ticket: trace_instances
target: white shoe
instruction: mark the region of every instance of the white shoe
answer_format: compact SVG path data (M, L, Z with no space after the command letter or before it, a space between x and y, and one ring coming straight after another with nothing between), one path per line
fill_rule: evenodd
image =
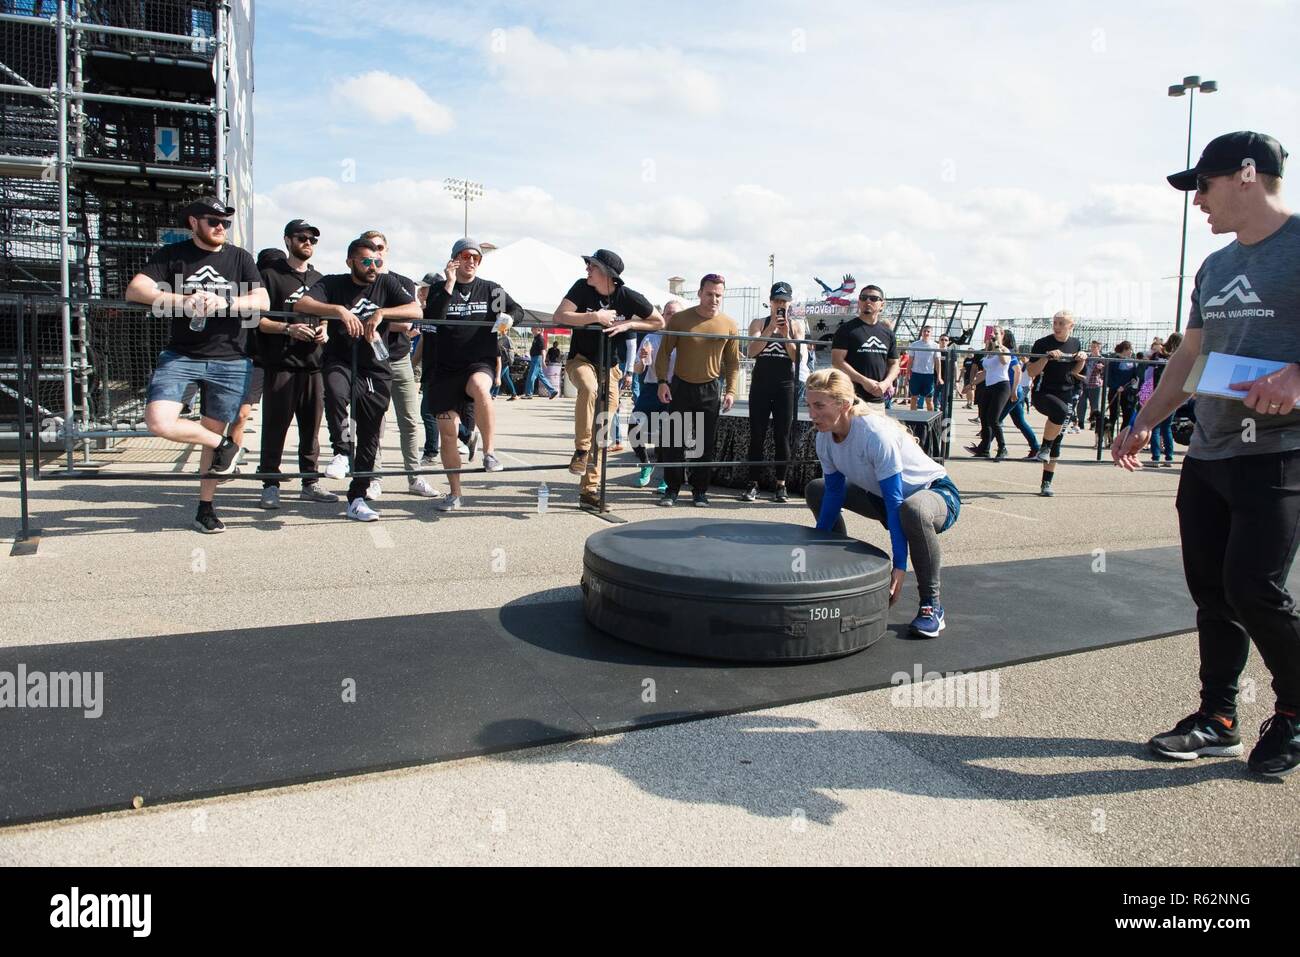
M368 506L364 499L359 498L351 501L348 506L347 511L348 518L359 521L367 522L371 522L379 520L379 514Z
M416 477L409 483L408 488L409 493L415 495L427 498L441 498L443 494L436 490L422 477Z
M333 479L342 479L346 477L348 473L348 457L342 454L338 454L333 457L327 466L324 473L326 477Z
M461 457L467 459L469 456L469 448L465 443L458 441L457 444Z
M447 495L434 502L434 508L439 511L447 512L448 511L459 510L464 507L462 497Z
M368 501L374 501L380 499L383 493L381 482L379 479L372 479L365 493L365 499Z
M472 461L476 450L481 440L481 434L477 428L472 433L468 441L467 460Z

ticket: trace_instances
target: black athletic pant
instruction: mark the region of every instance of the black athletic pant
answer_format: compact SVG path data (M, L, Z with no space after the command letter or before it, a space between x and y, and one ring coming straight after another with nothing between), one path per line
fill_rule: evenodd
M790 458L790 436L793 424L795 385L793 379L769 381L757 376L750 386L749 405L750 440L747 459L752 463L764 462L763 451L769 416L772 420L775 460L782 463L774 466L778 481L784 483L789 465L784 464ZM752 464L747 468L750 482L757 482L762 469L760 464Z
M319 442L318 435L323 413L323 378L320 370L278 370L266 369L262 405L262 441L259 465L260 473L279 474L286 439L290 425L296 419L298 427L298 457L299 473L318 472ZM265 479L264 487L279 486L279 480ZM316 480L302 479L304 487Z
M1177 498L1184 567L1189 590L1197 606L1202 712L1235 717L1239 678L1252 640L1272 675L1278 708L1300 714L1300 617L1285 584L1296 552L1300 527L1300 451L1208 460L1188 457L1184 460Z
M683 485L685 469L666 467L670 463L687 461L685 454L687 445L691 447L693 461L713 461L718 418L720 410L721 388L718 379L697 385L675 377L670 382L671 401L668 408L672 414L666 436L661 434L662 447L660 461L666 465L664 473L668 493L675 496ZM694 467L690 471L690 481L694 494L708 492L713 469Z
M352 473L373 471L380 442L380 428L390 401L391 384L388 380L359 373L352 390L350 367L339 364L326 365L324 372L325 412L343 423L347 423L349 403L355 393L356 444L354 452L345 441L340 454L353 453ZM347 498L349 502L363 497L372 479L353 477L348 489ZM345 439L349 438L345 427L342 432Z
M996 439L998 450L1005 450L1005 440L1001 424L1001 417L1009 399L1011 391L1010 381L1005 381L994 384L984 384L984 392L979 396L978 403L981 426L979 447L981 451L989 452L992 441Z

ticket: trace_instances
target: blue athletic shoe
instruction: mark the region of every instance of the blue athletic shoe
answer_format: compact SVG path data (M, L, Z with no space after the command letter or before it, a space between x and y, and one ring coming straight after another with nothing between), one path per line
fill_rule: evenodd
M941 604L921 604L917 615L909 625L910 632L929 638L937 637L945 627L944 612Z

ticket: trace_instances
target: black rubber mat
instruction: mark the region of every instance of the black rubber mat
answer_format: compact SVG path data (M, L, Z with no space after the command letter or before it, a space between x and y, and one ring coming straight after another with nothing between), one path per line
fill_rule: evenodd
M518 602L497 611L463 612L18 648L0 650L0 673L103 672L103 715L88 719L79 708L0 708L0 823L13 823L130 807L136 795L153 804L543 745L600 733L747 710L889 686L896 675L977 670L1193 630L1194 616L1176 548L1106 554L1104 572L1093 555L950 568L943 575L948 628L935 642L901 637L916 606L914 590L892 609L890 633L868 650L845 658L808 664L734 665L670 656L612 639L585 624L578 588L567 601Z

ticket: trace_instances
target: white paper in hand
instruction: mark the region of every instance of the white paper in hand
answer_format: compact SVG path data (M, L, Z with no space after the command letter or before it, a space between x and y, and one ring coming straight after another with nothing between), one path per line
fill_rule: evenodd
M1230 384L1252 381L1285 367L1288 363L1279 361L1212 352L1207 355L1200 379L1196 386L1195 393L1239 400L1244 400L1249 392L1229 388Z

